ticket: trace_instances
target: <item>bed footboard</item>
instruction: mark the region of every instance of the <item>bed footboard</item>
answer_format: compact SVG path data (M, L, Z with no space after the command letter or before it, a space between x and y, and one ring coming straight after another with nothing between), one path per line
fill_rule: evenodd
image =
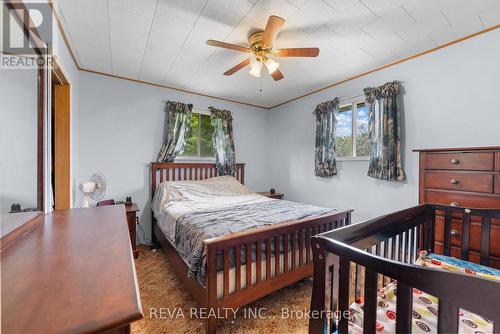
M311 303L311 314L317 314L317 317L311 317L309 324L309 333L347 333L349 328L349 307L351 302L361 297L364 301L363 316L363 333L376 333L377 290L393 280L397 280L396 333L411 333L412 323L413 287L439 299L439 308L437 326L439 332L454 333L458 332L460 307L493 321L494 332L500 331L500 283L486 279L413 265L419 250L434 250L434 241L436 211L445 216L444 236L450 233L450 224L452 215L461 215L463 229L468 230L471 216L480 217L483 238L481 244L481 263L487 264L489 254L491 218L500 218L500 210L487 209L481 210L427 204L404 210L375 219L312 237L314 268L314 282ZM463 237L461 251L462 259L469 260L469 237ZM445 237L443 254L449 254L450 249L449 237Z
M312 264L311 237L316 234L349 225L350 221L351 211L345 211L332 214L274 225L267 227L237 233L207 241L206 246L207 269L206 276L206 307L213 310L228 308L237 308L243 306L302 279L312 275ZM211 317L207 322L207 333L214 333L217 325L217 319ZM218 293L218 277L222 273L222 293ZM217 257L222 257L222 271L218 265Z

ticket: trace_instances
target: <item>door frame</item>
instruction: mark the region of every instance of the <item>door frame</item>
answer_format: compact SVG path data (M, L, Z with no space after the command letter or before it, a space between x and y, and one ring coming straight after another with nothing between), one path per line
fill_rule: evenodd
M53 156L54 166L53 164L54 181L53 188L54 210L67 209L71 208L71 115L71 86L60 66L56 63L52 70L52 86L53 90L52 107L53 117L54 123L51 125L54 129L53 144L54 149Z

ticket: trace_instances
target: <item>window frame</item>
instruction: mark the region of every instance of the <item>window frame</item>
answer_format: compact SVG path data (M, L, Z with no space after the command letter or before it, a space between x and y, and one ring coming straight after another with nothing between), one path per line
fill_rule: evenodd
M184 162L182 161L190 162L195 161L214 162L215 160L215 156L209 157L201 157L201 124L201 120L199 120L198 132L198 136L197 155L195 156L192 155L188 156L178 155L175 159L176 162ZM208 110L193 108L192 111L193 116L195 114L206 115L210 116L210 111Z
M351 129L352 143L352 156L341 156L343 157L337 156L336 159L338 161L369 161L370 158L369 155L363 156L357 156L357 140L356 136L357 124L357 108L358 104L364 103L366 106L366 100L362 99L360 101L359 97L357 98L352 98L341 101L339 105L339 110L344 107L351 106L352 116L352 125Z

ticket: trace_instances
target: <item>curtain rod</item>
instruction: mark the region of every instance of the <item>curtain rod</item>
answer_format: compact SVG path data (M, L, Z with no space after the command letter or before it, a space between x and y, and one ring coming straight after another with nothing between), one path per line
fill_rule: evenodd
M339 98L339 102L342 102L347 100L354 99L359 97L363 97L364 96L364 92L363 94L359 94L347 97L340 99Z
M197 107L193 105L193 109L204 111L210 112L209 111L211 110L209 110L207 106L207 108ZM161 100L162 103L166 103L169 101L167 100Z
M342 102L347 100L354 99L360 97L364 97L365 95L366 94L362 93L360 94L359 94L347 97L340 99L339 98L339 102ZM406 83L403 81L397 81L401 84Z

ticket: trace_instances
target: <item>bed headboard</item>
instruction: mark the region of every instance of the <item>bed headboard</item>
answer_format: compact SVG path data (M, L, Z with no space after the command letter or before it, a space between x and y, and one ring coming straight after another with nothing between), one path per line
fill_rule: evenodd
M161 182L166 181L199 180L201 180L218 176L215 163L163 163L153 162L151 165L151 189L153 196L156 188ZM244 184L244 163L236 163L236 174L235 176L240 183Z

